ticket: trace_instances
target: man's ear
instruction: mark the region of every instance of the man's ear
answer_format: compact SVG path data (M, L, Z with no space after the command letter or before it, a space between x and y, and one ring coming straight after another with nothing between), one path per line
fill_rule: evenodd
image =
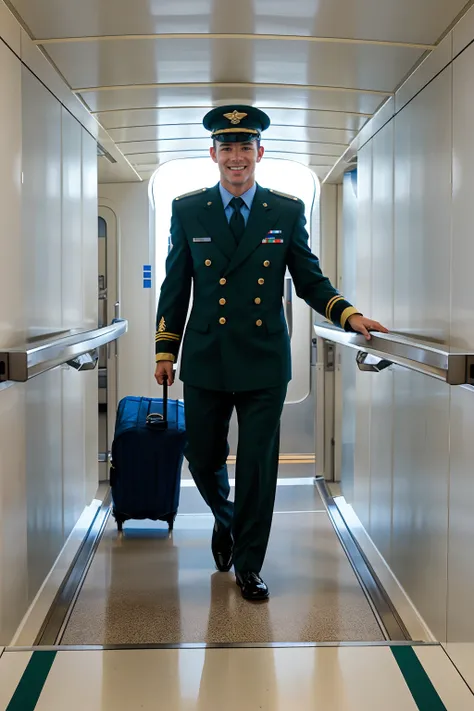
M217 152L215 147L213 146L209 148L210 154L210 155L212 159L216 164L217 162Z

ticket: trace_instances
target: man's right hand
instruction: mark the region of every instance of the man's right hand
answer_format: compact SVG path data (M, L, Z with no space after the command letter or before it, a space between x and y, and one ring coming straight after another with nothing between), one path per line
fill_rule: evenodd
M164 360L160 361L156 364L155 377L156 380L159 385L163 385L164 375L167 375L167 382L170 386L173 384L174 380L173 362Z

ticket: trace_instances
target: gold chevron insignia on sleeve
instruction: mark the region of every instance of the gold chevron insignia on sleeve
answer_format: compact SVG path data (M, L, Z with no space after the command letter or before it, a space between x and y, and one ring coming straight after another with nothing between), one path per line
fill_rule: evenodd
M208 188L203 188L198 190L187 193L179 196L175 198L175 201L178 201L188 197L206 192Z
M269 189L271 193L275 194L282 197L293 200L294 201L299 201L301 200L297 197L284 193L277 191L273 189Z
M158 332L165 332L166 330L166 325L164 317L162 317L159 323Z

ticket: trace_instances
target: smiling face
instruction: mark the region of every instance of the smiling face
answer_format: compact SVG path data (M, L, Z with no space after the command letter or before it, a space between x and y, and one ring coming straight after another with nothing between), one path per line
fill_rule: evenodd
M264 152L264 147L258 146L257 141L224 143L215 140L214 146L210 148L210 154L214 162L218 164L220 173L221 183L225 188L235 196L240 196L253 186L255 179L255 171L256 165L262 159Z

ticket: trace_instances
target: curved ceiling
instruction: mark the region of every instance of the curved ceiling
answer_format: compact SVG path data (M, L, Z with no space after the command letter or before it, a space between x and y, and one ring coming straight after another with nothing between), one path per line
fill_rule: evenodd
M80 0L13 0L9 3L29 35L47 56L142 178L148 178L160 163L182 157L208 155L209 139L201 124L202 116L210 107L233 102L254 104L269 112L273 123L264 136L267 155L292 158L312 167L322 180L366 122L390 96L425 55L432 50L465 7L465 0L348 0L238 0ZM99 178L101 182L125 179L119 168L102 156L99 160Z

